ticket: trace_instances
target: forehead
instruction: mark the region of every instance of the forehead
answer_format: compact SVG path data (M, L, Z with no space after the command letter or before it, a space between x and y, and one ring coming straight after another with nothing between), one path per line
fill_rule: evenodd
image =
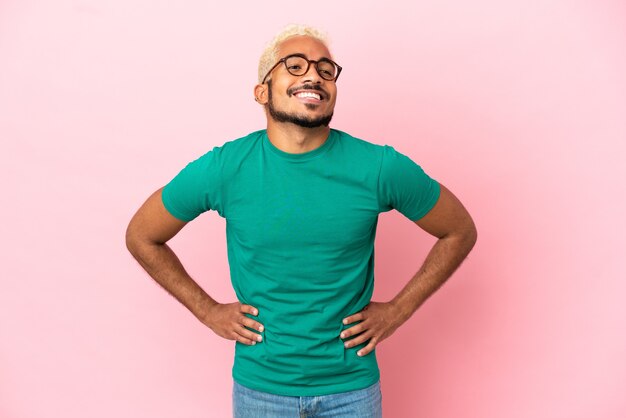
M310 59L318 59L323 57L332 58L330 52L323 43L314 38L304 35L298 35L286 39L286 40L279 44L278 50L280 58L294 53L301 53L306 55Z

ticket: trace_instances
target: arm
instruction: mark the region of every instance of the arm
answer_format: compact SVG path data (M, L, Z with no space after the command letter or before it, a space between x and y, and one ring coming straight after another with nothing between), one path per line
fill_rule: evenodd
M126 232L126 244L129 251L151 277L193 313L201 322L223 338L235 340L248 345L253 345L262 338L247 328L263 330L262 323L247 317L245 312L257 316L259 311L253 306L237 302L222 304L211 298L188 274L175 254L166 242L178 233L187 223L171 215L162 203L162 188L152 194L131 219Z
M471 217L460 201L444 186L440 184L441 194L435 206L423 217L414 223L430 234L439 238L430 251L420 269L398 294L390 301L397 307L404 322L419 308L429 296L433 293L452 275L474 246L477 239L477 230Z
M390 302L370 302L363 310L344 319L344 325L357 321L361 322L342 332L339 336L343 339L356 335L350 340L344 342L346 349L369 341L365 347L356 352L360 357L372 351L376 345L394 333L396 329L409 319L422 303L448 279L471 250L477 239L477 231L472 219L461 203L447 188L440 184L440 195L437 202L430 211L415 223L428 233L439 238L429 253L421 268L397 295Z
M177 256L166 243L170 239L178 233L187 223L176 218L169 213L163 204L161 195L163 187L152 194L133 216L126 230L126 246L133 256L152 278L193 313L202 323L207 323L208 308L217 303L189 276Z

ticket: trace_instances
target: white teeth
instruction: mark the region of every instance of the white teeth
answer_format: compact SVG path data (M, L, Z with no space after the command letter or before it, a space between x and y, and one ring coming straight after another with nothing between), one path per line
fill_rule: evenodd
M298 97L310 97L314 98L318 100L321 100L321 96L318 94L310 92L300 92L295 95Z

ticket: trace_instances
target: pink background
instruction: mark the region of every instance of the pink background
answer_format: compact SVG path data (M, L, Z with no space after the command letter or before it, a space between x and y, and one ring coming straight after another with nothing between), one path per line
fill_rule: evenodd
M385 417L487 418L506 417L626 417L626 323L624 251L626 100L626 11L623 1L475 1L298 3L294 1L213 3L208 1L61 1L7 0L0 2L0 111L2 215L2 286L0 292L0 416L11 418L60 417L230 417L234 342L216 336L154 282L125 249L124 234L128 221L144 200L190 161L215 146L265 127L265 116L252 97L258 59L266 42L288 22L316 25L331 35L331 49L344 70L338 84L338 102L331 126L377 144L389 144L409 156L459 197L475 219L480 234L475 248L457 272L397 332L378 346ZM394 210L380 216L376 249L376 287L373 300L389 301L418 269L435 240ZM235 302L226 260L225 221L212 211L199 217L170 242L192 276L219 302Z

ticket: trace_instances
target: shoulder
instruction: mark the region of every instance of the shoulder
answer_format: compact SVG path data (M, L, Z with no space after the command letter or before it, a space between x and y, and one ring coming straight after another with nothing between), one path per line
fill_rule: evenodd
M207 151L199 157L199 159L210 160L215 164L228 165L240 160L246 156L252 151L262 138L264 130L259 130L250 133L244 136L228 140L220 145L215 146Z
M345 152L352 156L356 156L359 160L369 161L373 167L377 167L379 171L384 170L388 167L392 167L398 164L417 164L409 155L402 152L397 149L392 145L378 143L373 140L361 138L357 137L340 130L335 130L339 136L338 142L341 144Z
M366 139L354 136L344 131L336 129L332 129L337 135L337 141L340 145L342 147L353 153L355 152L370 156L374 158L381 158L383 154L386 145L379 144L370 139Z

